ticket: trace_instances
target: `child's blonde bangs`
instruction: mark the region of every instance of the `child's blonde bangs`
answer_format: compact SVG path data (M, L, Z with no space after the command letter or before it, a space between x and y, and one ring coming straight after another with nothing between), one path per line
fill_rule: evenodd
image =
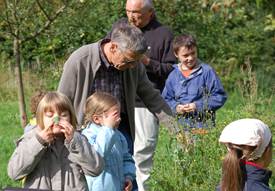
M77 122L76 116L72 105L70 100L64 95L60 93L56 92L48 92L40 102L38 106L37 111L36 117L37 119L37 124L42 128L40 129L44 129L44 125L43 118L44 113L48 111L53 111L56 109L58 113L62 113L64 111L69 111L70 115L71 124L72 124L74 128L76 128Z

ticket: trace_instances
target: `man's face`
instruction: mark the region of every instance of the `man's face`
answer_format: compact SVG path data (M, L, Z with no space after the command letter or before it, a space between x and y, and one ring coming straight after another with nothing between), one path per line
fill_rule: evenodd
M197 48L195 47L190 47L192 48L184 47L184 46L180 48L176 54L176 56L180 62L181 63L186 67L189 69L193 69L196 66L197 62Z
M123 71L129 68L134 68L138 63L142 55L133 53L132 51L127 51L123 52L117 48L114 54L113 60L112 62L114 67L119 70Z
M151 10L143 10L143 4L141 0L127 0L126 5L126 12L128 19L129 23L139 28L142 28L147 25L150 21L152 17L153 11Z

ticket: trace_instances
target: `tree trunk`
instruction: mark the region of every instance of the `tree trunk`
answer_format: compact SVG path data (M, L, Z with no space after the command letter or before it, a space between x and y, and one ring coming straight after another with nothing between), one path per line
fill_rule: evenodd
M15 76L17 81L18 89L18 95L19 105L20 117L21 127L24 128L27 124L27 119L25 103L24 93L23 84L21 67L20 62L20 44L19 39L15 38L14 39L14 45L13 43L14 48L15 64Z

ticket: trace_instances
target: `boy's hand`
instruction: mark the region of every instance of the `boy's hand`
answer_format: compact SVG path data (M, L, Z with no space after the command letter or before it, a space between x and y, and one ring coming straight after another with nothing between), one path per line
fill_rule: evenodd
M196 111L196 107L195 103L191 103L183 105L183 111L189 113L189 112L193 112Z
M176 111L178 114L182 114L185 113L184 109L184 105L180 104L176 106Z
M125 181L124 187L124 191L131 191L133 186L132 183L132 181L128 178L126 178Z

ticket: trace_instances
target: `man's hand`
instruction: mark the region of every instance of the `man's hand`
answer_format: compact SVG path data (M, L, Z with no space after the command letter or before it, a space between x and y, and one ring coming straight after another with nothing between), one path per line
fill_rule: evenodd
M150 62L150 58L148 57L149 56L143 55L140 61L145 65L148 65Z

